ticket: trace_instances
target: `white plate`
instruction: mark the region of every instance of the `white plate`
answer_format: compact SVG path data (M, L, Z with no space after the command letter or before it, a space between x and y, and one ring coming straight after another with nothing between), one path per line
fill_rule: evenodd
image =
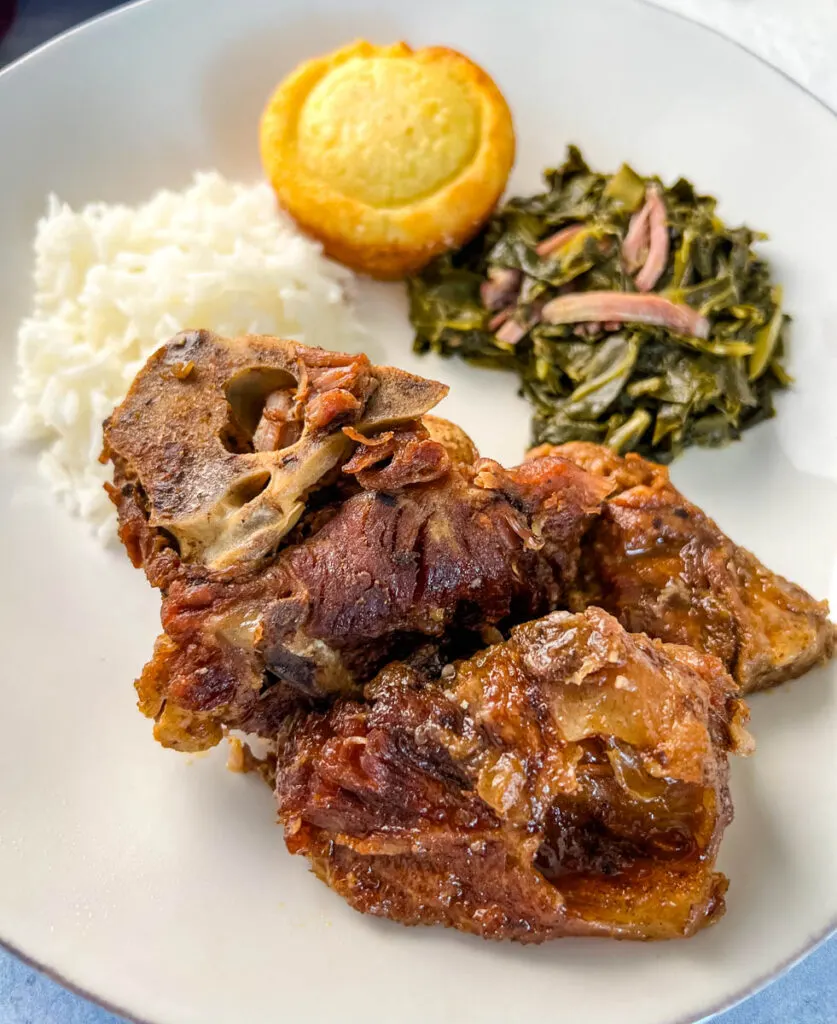
M733 768L736 817L723 846L721 865L731 878L728 913L720 924L689 942L649 945L569 940L536 948L494 945L439 929L412 930L358 916L286 853L266 787L223 770L223 753L189 759L161 749L135 707L131 681L152 649L159 600L119 550L102 551L81 525L55 508L26 456L3 456L0 478L0 562L3 578L0 780L0 935L6 943L83 989L137 1017L168 1024L275 1020L403 1021L598 1020L651 1024L691 1021L742 996L806 950L837 923L837 700L831 668L754 700L758 756ZM14 326L28 303L31 234L50 189L69 201L138 200L160 186L182 186L199 167L251 179L258 175L256 122L268 90L298 61L357 37L453 45L471 54L497 78L516 116L520 155L511 188L531 190L542 166L560 160L566 141L578 141L597 166L614 169L623 158L669 179L683 172L722 198L722 215L764 228L796 322L793 341L798 388L783 401L779 418L724 452L690 452L675 469L683 489L769 564L824 597L832 590L837 542L833 511L837 494L837 350L834 346L833 249L836 230L837 121L823 107L746 53L683 20L625 0L542 2L331 0L147 0L71 33L0 75L0 351L4 382L12 379ZM446 411L473 433L485 453L515 461L526 439L527 413L508 378L412 356L399 287L368 288L381 330L371 353L453 384Z

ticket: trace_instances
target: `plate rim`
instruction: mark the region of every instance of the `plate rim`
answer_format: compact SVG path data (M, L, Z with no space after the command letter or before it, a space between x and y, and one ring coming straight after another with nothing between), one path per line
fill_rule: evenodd
M837 913L822 929L808 938L802 947L742 988L702 1011L699 1017L691 1015L671 1019L667 1024L704 1024L720 1014L728 1011L762 992L789 973L793 968L837 934ZM120 1017L131 1024L164 1024L159 1020L145 1017L97 994L66 975L59 969L39 959L36 954L28 953L0 933L0 950L13 956L28 968L35 970L74 995L109 1013ZM837 121L837 110L783 69L720 30L680 11L661 6L656 0L620 0L620 2L653 10L658 14L687 24L718 39L766 67L824 110L831 118ZM113 8L91 16L55 35L20 56L0 70L0 89L8 76L22 66L54 47L64 44L69 38L86 31L94 26L142 7L150 7L161 0L127 0Z

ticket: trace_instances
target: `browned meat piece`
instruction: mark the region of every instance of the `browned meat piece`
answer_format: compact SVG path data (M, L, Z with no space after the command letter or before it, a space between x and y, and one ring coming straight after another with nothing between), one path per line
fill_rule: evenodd
M802 670L833 647L833 628L802 592L768 574L671 488L664 471L638 460L622 460L594 446L571 445L508 470L479 456L459 428L423 414L443 393L440 385L369 364L365 357L329 353L267 338L221 339L203 331L178 337L152 358L106 426L106 453L113 461L121 535L133 559L163 592L163 633L137 685L142 710L156 721L156 738L177 749L201 749L219 741L225 727L271 736L298 702L356 693L388 661L399 658L432 673L450 658L465 656L513 624L559 607L600 603L621 616L625 626L716 653L748 689ZM641 559L626 552L645 543Z
M511 638L445 670L438 683L403 665L390 665L366 689L367 703L343 698L329 712L300 715L284 722L278 742L277 799L289 850L310 857L314 871L358 910L410 924L444 924L488 938L534 942L565 935L594 935L653 940L691 935L723 914L726 879L713 870L717 847L732 814L727 785L727 751L747 753L753 744L743 726L747 713L734 684L716 658L626 633L615 619L597 608L578 614L560 612L513 629Z
M113 460L121 535L135 563L163 590L163 633L137 685L142 711L155 719L157 739L179 749L201 749L219 741L225 726L270 736L295 702L357 691L388 659L407 657L436 665L451 652L475 650L484 629L542 613L565 601L578 561L581 537L610 485L557 458L509 471L477 456L469 439L454 425L419 419L445 389L399 371L370 367L364 357L328 353L269 338L221 339L202 331L181 336L153 356L105 427L106 455ZM264 477L265 489L251 486L256 471Z
M343 427L372 432L416 421L446 394L447 387L392 368L371 366L366 356L339 354L265 336L224 339L203 330L181 334L153 355L134 382L126 398L105 424L105 455L114 463L116 488L141 505L143 516L153 529L175 537L181 559L221 571L268 555L300 519L309 491L325 483L354 448ZM136 560L143 558L131 525L123 524L123 539Z
M270 736L295 701L355 692L390 658L413 656L437 661L450 649L474 650L485 628L529 618L565 601L565 580L574 578L581 538L602 497L602 484L559 458L507 473L493 463L453 467L443 448L417 428L384 442L361 445L344 469L369 487L324 510L313 534L287 546L272 564L244 575L230 576L182 565L170 576L162 612L165 633L138 683L141 709L156 720L155 734L161 743L181 749L199 749L219 741L223 725ZM548 546L532 532L544 524L551 540ZM438 479L427 479L427 466L436 466ZM386 455L380 469L366 459Z
M632 453L624 458L601 446L579 442L553 448L547 445L530 453L530 458L561 456L612 483L615 491L603 506L602 514L585 541L581 575L574 605L597 604L616 615L628 630L645 632L667 642L687 644L720 658L746 694L798 676L833 656L837 631L828 618L828 603L816 601L799 587L766 569L750 552L734 544L700 509L686 500L670 482L667 470Z

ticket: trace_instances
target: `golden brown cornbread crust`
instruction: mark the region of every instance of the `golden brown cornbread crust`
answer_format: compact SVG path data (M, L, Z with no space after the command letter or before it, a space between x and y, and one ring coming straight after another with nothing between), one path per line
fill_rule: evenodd
M259 134L264 168L279 200L304 229L322 242L327 253L354 269L382 278L398 278L417 270L438 253L463 244L479 229L502 193L514 159L515 144L511 114L502 94L489 76L462 54L448 48L434 47L414 51L404 42L381 48L361 40L326 56L304 63L279 85L264 111ZM347 193L309 168L333 156L300 151L300 120L306 116L306 105L313 92L328 77L338 72L350 61L357 60L360 75L366 62L382 59L410 61L428 70L428 99L432 99L440 71L460 100L463 93L473 104L477 129L475 150L463 166L431 193L394 205L375 205ZM376 132L383 146L405 145L403 136L393 141L392 128L384 133L378 117L361 131L364 153L376 143ZM353 159L351 141L344 148L347 163Z

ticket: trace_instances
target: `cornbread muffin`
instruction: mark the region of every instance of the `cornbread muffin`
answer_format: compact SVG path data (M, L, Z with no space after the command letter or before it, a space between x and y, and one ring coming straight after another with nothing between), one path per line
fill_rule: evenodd
M355 269L382 278L397 278L417 270L440 252L460 245L477 231L502 193L514 159L514 134L510 112L501 92L487 74L461 54L438 46L414 51L403 42L381 48L361 40L331 54L304 63L277 87L262 117L260 135L262 162L280 202L303 228L322 241L328 254Z

